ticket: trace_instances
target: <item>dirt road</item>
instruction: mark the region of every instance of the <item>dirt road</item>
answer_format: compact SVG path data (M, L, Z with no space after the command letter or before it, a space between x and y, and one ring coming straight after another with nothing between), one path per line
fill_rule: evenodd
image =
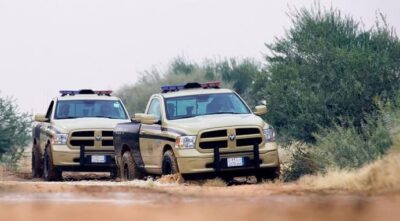
M392 193L385 193L374 195L359 192L355 193L332 190L316 191L298 184L269 183L259 184L250 184L244 183L232 186L225 186L218 180L205 183L188 183L178 184L174 182L167 182L168 179L124 182L114 182L101 175L78 177L67 177L67 181L50 183L30 179L28 175L21 174L17 176L10 175L4 176L0 184L0 221L25 220L55 221L86 220L106 221L113 220L185 220L227 220L231 221L242 220L356 220L364 221L373 220L398 220L400 216L400 194Z

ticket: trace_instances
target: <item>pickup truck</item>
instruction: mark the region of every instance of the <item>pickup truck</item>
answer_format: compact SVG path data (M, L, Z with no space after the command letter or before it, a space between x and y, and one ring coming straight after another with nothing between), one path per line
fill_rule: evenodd
M114 127L119 123L130 122L129 116L123 104L120 99L111 95L111 91L95 91L87 89L76 91L60 91L61 96L55 98L51 101L46 114L35 116L36 125L33 130L32 165L32 177L42 177L48 181L54 181L62 179L62 171L80 171L111 172L111 176L115 177L117 172L114 156L113 133Z
M240 96L232 90L220 88L220 82L208 82L161 86L161 93L152 95L147 105L145 112L135 114L131 122L118 124L114 130L114 141L116 161L123 179L128 180L142 178L146 175L163 175L179 173L185 178L194 178L216 176L224 177L247 176L256 176L258 181L265 179L274 179L279 176L280 165L275 137L275 132L273 128L259 117L267 112L266 105L255 106L255 113L251 110Z

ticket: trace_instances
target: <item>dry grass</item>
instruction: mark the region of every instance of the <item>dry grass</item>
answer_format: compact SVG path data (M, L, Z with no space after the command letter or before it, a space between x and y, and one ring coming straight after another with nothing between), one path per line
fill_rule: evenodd
M165 175L158 179L157 181L162 184L182 184L184 181L183 177L179 174L174 174L172 175Z
M214 179L210 179L206 180L202 186L215 187L226 187L227 185L225 181L220 178L216 178Z
M340 189L352 191L386 192L400 191L400 177L399 173L400 169L400 151L393 151L380 159L359 169L349 171L347 170L332 170L324 175L310 176L304 176L299 181L300 184L307 185L313 188L320 189Z

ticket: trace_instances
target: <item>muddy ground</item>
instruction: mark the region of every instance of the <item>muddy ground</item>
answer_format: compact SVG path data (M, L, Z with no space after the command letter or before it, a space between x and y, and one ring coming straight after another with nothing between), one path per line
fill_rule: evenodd
M67 174L62 182L44 182L39 179L31 179L28 172L14 173L3 171L0 180L0 221L22 220L45 221L95 220L102 221L116 220L120 221L127 220L209 220L227 221L244 220L355 220L365 221L372 220L399 220L400 214L400 193L386 192L379 193L353 192L330 189L320 190L314 190L296 183L271 183L253 184L251 180L241 179L236 185L226 186L219 180L214 180L203 182L195 182L177 183L175 177L168 177L157 180L150 179L141 181L117 182L108 179L108 174Z

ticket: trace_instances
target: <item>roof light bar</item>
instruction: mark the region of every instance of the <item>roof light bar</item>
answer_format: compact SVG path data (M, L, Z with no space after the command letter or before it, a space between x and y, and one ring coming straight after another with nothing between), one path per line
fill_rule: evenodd
M163 93L175 91L178 91L184 89L185 84L179 84L177 85L167 85L161 86L161 89Z
M222 83L218 81L214 81L212 82L208 82L199 84L199 83L194 82L183 84L171 85L167 85L161 86L161 90L163 94L164 93L182 90L186 89L201 88L205 89L212 88L220 88L221 84Z
M72 96L76 94L79 94L79 91L71 90L61 90L59 91L61 95L62 96L71 95Z
M112 90L97 90L93 92L98 95L103 95L110 96L112 92Z
M220 88L221 84L221 82L219 81L212 81L214 82L209 82L203 83L200 85L204 88Z
M110 96L112 92L111 90L99 90L95 91L88 89L84 89L80 90L61 90L59 91L62 97L67 95L72 96L79 94L95 94L101 96L101 95Z

